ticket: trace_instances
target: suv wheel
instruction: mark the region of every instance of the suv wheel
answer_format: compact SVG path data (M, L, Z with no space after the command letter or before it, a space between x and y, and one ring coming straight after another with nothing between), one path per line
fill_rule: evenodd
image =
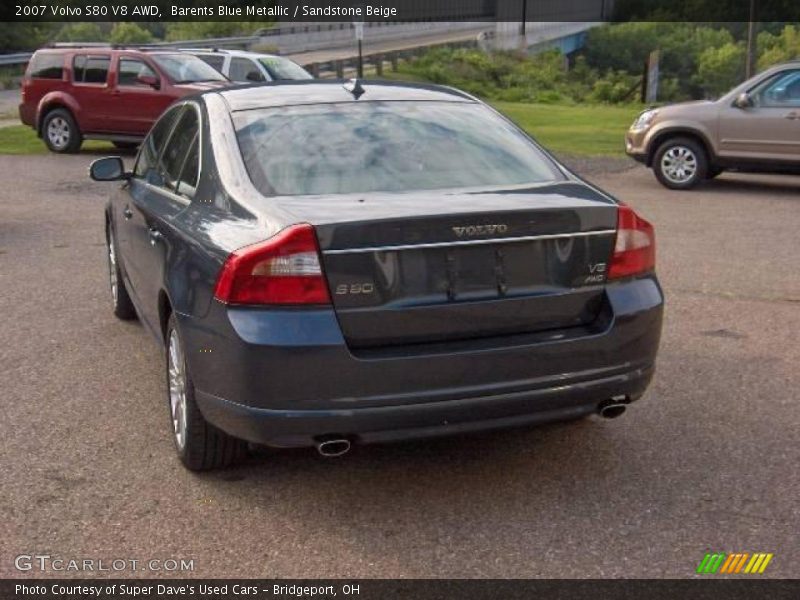
M682 190L690 189L706 178L708 170L708 161L705 150L702 146L692 139L679 137L667 140L657 149L653 162L653 169L657 178L662 185L671 189Z
M107 250L109 277L110 288L112 297L114 315L120 319L125 320L130 320L137 317L134 306L127 291L118 262L118 252L113 232L109 226L107 238Z
M169 404L174 443L180 459L186 468L193 471L199 471L225 467L242 459L246 453L246 443L230 436L206 422L195 402L194 387L186 365L183 343L177 327L177 322L173 313L169 318L166 335L166 366Z
M59 153L74 153L78 152L82 143L82 135L75 121L70 112L64 109L56 109L49 112L45 117L42 127L42 136L47 146L51 151Z

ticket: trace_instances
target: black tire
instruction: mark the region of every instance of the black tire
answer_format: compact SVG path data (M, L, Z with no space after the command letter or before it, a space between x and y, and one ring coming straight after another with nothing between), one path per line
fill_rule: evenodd
M70 112L65 109L54 109L47 113L44 118L42 125L42 137L49 150L58 153L77 153L80 149L83 140L82 135L78 126Z
M107 256L109 275L109 282L111 291L113 306L113 312L116 317L122 320L131 320L137 317L135 309L126 288L119 265L119 252L113 232L109 226L107 233Z
M689 190L707 178L709 163L705 148L699 143L693 139L684 137L675 137L667 140L660 145L654 156L652 166L655 176L661 184L670 189L679 190Z
M194 388L186 363L183 344L174 314L168 319L165 342L165 366L167 386L167 396L171 427L176 450L181 461L186 468L193 471L202 471L227 467L243 459L247 453L246 443L231 436L209 424L204 418L196 404ZM183 394L185 399L183 407L185 422L181 431L180 423L181 415L173 406L173 387L171 383L171 358L173 335L180 350L177 361L181 366L183 374Z

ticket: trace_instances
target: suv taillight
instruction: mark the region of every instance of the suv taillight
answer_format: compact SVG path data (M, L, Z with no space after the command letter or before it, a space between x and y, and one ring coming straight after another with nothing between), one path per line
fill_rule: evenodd
M226 260L219 275L214 294L216 299L227 304L266 305L295 305L330 304L330 299L326 282L322 272L319 250L314 229L310 224L298 224L283 230L268 240L236 250Z
M616 241L613 255L608 273L608 279L615 279L635 275L653 270L655 266L655 239L653 226L647 221L638 215L628 206L620 205L618 209L618 220Z

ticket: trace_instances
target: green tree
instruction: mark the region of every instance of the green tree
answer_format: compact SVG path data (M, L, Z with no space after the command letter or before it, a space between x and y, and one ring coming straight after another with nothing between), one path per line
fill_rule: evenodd
M586 45L583 53L589 66L605 74L608 70L623 71L633 75L643 74L644 62L651 51L657 49L661 50L660 69L663 76L677 79L681 83L673 97L659 95L665 100L676 100L700 96L704 93L697 83L696 77L698 56L708 48L717 48L735 42L729 30L722 28L713 28L691 23L657 22L632 22L594 28L588 32Z
M149 31L132 22L119 22L113 25L109 38L109 42L116 44L145 44L153 41L153 36Z
M5 53L21 52L35 49L51 39L59 25L54 23L24 22L10 22L6 23L0 23L0 52Z
M249 22L227 21L205 22L199 21L171 22L166 28L166 39L170 41L191 40L210 38L243 36L250 35L259 29L269 26L268 22L261 21Z
M759 69L764 69L775 64L791 60L800 59L800 28L792 25L786 25L780 33L775 35L765 31L759 34L758 39L758 46L760 53L758 64Z
M704 90L706 96L718 96L727 91L743 80L746 55L746 49L742 43L730 42L722 46L705 48L698 57L698 67L696 77L697 85Z
M59 31L55 39L60 42L100 42L107 41L106 36L96 22L76 22L65 24Z

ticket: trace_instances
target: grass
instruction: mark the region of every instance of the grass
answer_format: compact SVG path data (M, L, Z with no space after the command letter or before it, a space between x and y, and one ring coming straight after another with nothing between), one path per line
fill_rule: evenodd
M542 145L556 153L563 153L586 156L624 156L624 133L642 109L638 106L528 104L503 102L494 102L494 107L511 119L539 141Z
M49 151L42 140L38 138L34 130L28 126L20 125L15 125L6 127L0 127L0 155L47 154ZM99 141L86 141L82 146L81 151L99 151L103 150L112 153L115 149L110 143Z
M581 156L624 156L623 135L641 108L637 106L532 104L497 102L493 105L532 135L547 148L557 153L564 153ZM19 125L0 128L0 154L41 154L49 152L43 143L28 126ZM106 142L89 141L84 143L82 150L113 150L112 146Z

